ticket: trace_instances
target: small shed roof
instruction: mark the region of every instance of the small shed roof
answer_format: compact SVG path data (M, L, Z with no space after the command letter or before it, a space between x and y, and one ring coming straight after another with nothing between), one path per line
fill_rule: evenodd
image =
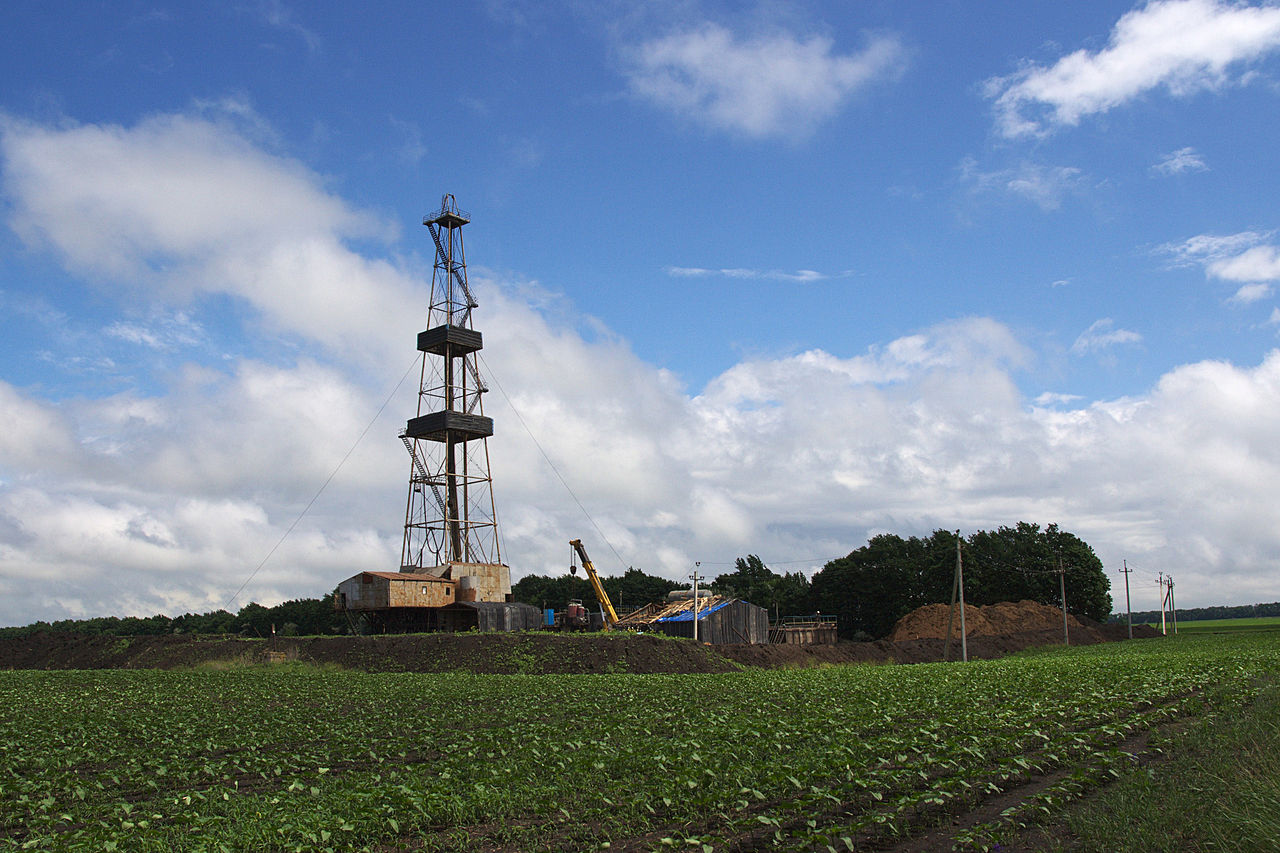
M655 622L693 622L695 611L694 600L688 599L670 603L655 610L648 607L619 619L619 627L636 627ZM711 596L698 599L696 610L699 622L709 615L738 600L722 596Z
M652 621L661 622L692 622L696 616L700 620L732 603L732 599L721 599L716 601L709 602L695 610L691 607L668 615L661 615Z

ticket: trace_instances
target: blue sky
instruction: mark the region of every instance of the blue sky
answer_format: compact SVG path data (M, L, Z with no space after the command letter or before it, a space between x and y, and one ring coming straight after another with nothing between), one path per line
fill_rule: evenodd
M1155 607L1157 571L1174 574L1182 606L1279 598L1280 514L1273 501L1280 419L1280 247L1274 144L1280 95L1280 6L1210 1L1043 3L528 3L372 4L356 15L340 4L12 3L0 41L0 403L11 425L0 445L0 623L111 613L178 612L320 594L354 571L395 565L407 467L396 434L413 401L401 379L425 314L432 246L420 220L449 191L472 216L465 243L491 377L495 490L512 574L563 572L567 538L584 537L605 572L630 564L674 578L754 552L776 567L811 571L874 535L1056 521L1091 542L1110 570L1135 564L1135 606ZM396 387L386 410L284 544L271 552Z

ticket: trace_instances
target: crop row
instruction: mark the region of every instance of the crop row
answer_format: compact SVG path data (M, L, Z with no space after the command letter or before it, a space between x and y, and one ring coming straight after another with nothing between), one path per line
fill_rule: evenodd
M496 676L355 673L276 668L221 671L1 672L0 677L0 846L45 850L368 850L409 840L428 849L510 845L518 849L688 849L715 851L744 847L851 849L865 840L895 836L1046 773L1061 777L1050 794L1065 796L1094 784L1125 761L1128 739L1173 716L1203 716L1249 698L1260 678L1275 674L1278 642L1264 637L1202 638L1183 642L1147 641L962 665L866 666L706 675Z

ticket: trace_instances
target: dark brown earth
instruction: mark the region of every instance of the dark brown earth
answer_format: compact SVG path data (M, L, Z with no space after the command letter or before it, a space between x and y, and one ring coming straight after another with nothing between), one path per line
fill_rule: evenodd
M625 634L564 635L551 633L490 634L484 633L393 635L372 637L274 638L268 640L187 635L120 637L45 632L22 638L0 638L0 669L165 669L291 661L375 672L463 672L504 674L577 673L708 673L732 671L744 666L765 668L800 667L850 663L915 663L943 660L948 607L933 604L901 619L890 639L864 643L844 642L832 645L701 645L689 640ZM1029 601L981 608L966 607L967 653L972 660L994 658L1032 647L1062 643L1061 612ZM1083 645L1127 638L1126 626L1100 624L1072 617L1069 632L1071 645ZM960 658L958 619L949 658ZM1134 637L1159 636L1154 630L1144 626L1134 628Z

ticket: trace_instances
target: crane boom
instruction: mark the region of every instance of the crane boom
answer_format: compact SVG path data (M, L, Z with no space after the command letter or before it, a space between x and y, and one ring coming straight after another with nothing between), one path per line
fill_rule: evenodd
M606 630L612 629L618 621L618 617L607 593L604 589L596 571L586 552L580 539L570 540L570 545L576 551L590 582L603 610Z

